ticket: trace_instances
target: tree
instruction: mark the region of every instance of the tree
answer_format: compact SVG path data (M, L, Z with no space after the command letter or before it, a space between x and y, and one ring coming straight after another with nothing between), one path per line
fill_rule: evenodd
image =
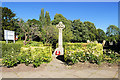
M106 40L106 36L105 32L101 29L97 29L98 34L97 39L99 41L101 41Z
M24 45L25 45L30 41L34 39L35 35L41 36L41 33L37 30L39 30L39 28L38 26L37 28L38 24L36 24L30 20L29 20L25 23L21 18L19 22L18 23L18 24L23 32L24 32L25 39L24 40Z
M45 17L45 25L49 26L51 21L49 20L51 20L49 14L48 10L47 12L46 10Z
M42 7L41 12L39 19L42 26L43 28L45 24L45 22L44 11L44 7L43 9Z
M54 20L52 21L52 25L57 25L60 21L63 22L64 26L65 24L65 28L63 30L63 41L68 42L70 42L73 38L72 28L72 24L70 20L68 20L61 14L57 14L54 16Z
M8 7L0 7L2 10L2 37L4 37L4 36L3 32L4 34L4 30L12 30L16 31L17 29L17 28L14 22L18 20L14 18L16 15L12 10L7 8Z
M58 38L58 30L56 26L55 25L51 25L49 26L44 26L44 28L43 28L45 32L46 33L44 37L45 37L46 43L53 43L57 42Z
M94 24L95 23L88 22L90 21L85 21L84 23L86 28L87 27L89 32L89 36L91 41L97 40L97 30Z
M31 40L35 39L38 35L41 39L42 37L41 33L42 27L39 21L35 19L29 20L31 19L28 19L27 23L29 27L31 32L30 31L31 36Z
M80 20L79 18L78 20L74 20L73 23L73 32L74 36L73 41L75 42L79 42L83 41L84 42L88 40L89 39L89 35L88 32L89 34L87 27L84 26L84 25Z
M108 40L109 41L117 41L118 40L119 32L119 28L118 27L114 25L110 25L107 29L106 36L107 34Z

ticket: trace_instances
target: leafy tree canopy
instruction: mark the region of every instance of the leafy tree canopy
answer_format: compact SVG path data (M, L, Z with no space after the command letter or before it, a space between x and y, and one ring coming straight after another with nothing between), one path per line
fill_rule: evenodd
M119 28L118 27L114 25L110 25L107 29L107 30L106 34L108 38L106 39L109 41L115 41L119 40Z
M73 41L75 42L79 42L84 41L84 42L88 40L89 39L89 35L88 32L89 34L87 27L85 27L85 26L80 20L79 18L78 20L74 20L73 23L72 27L73 25L73 32L74 36Z
M97 29L98 34L97 39L99 41L101 41L106 40L106 36L105 32L101 29Z

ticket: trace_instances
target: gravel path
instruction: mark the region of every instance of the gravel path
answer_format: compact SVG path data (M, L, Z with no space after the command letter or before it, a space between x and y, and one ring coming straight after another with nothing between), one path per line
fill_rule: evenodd
M20 64L17 66L13 68L7 68L3 67L2 70L2 77L5 78L118 78L118 67L116 66L99 66L95 64L86 63L82 63L76 64L73 66L68 66L64 64L65 63L59 60L54 57L53 56L53 60L48 64L42 64L41 66L37 68L33 68L32 65L26 66L24 64Z

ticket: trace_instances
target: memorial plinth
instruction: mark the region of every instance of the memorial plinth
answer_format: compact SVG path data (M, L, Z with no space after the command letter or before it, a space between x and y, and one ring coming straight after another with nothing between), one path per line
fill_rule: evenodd
M62 41L62 29L66 28L65 27L65 25L61 22L60 21L58 25L55 26L59 29L59 35L58 39L59 37L58 42L58 48L56 48L53 55L63 55L64 54L64 50L62 44L63 44Z

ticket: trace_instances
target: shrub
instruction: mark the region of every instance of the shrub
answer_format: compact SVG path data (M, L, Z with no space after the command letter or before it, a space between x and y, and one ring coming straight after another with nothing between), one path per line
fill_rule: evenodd
M2 62L5 66L9 67L13 67L11 66L17 65L17 64L18 60L17 62L17 57L20 52L21 46L23 45L19 44L9 43L10 44L2 43L2 55L3 61Z
M64 57L65 61L66 61L72 62L72 64L79 62L83 62L88 61L91 63L95 63L100 64L101 60L102 62L103 54L103 48L101 44L91 43L87 44L85 43L69 43L65 45L65 52Z
M43 46L43 43L41 42L31 41L25 46L28 47L33 46L34 47L35 46L40 47L38 46Z
M30 45L30 47L23 46L23 45L21 42L20 44L18 43L13 44L15 43L9 43L7 44L3 42L1 42L2 44L2 54L3 62L2 60L3 65L8 67L12 67L18 64L19 63L25 63L26 66L30 65L28 64L33 64L34 67L37 67L41 65L39 64L46 63L50 62L52 58L51 59L52 55L52 50L51 46L43 46L41 47L37 45L38 46L34 45ZM38 43L40 42L35 42Z
M115 63L113 62L117 63L118 63L118 62L120 59L120 54L116 52L109 49L108 50L104 50L103 52L104 60L105 61L109 63Z
M33 47L29 48L23 47L21 49L21 53L18 55L21 57L18 57L19 62L24 63L27 65L32 64L33 64L34 67L37 67L41 65L39 64L46 63L47 63L51 61L52 57L52 52L51 47Z

